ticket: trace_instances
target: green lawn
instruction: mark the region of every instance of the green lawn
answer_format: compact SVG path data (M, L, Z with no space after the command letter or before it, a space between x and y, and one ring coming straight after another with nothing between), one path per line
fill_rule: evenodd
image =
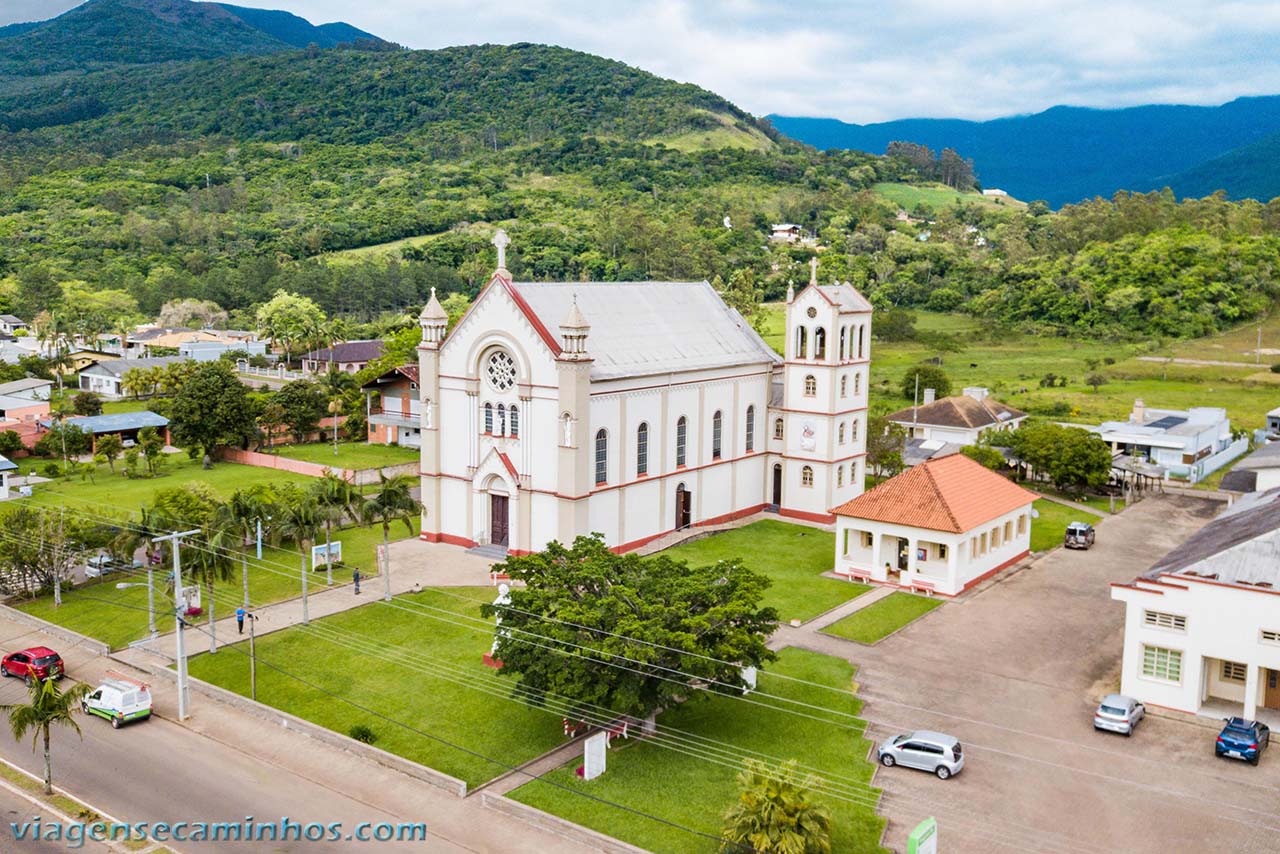
M867 644L873 644L905 626L942 604L944 600L934 597L928 597L897 591L821 630L825 633Z
M315 443L300 445L282 445L273 450L278 456L340 468L356 470L377 468L415 462L420 458L419 449L396 445L374 444L366 442L338 442L338 453L334 455L334 446L330 443Z
M203 470L200 460L191 460L184 454L167 454L163 474L153 478L129 479L118 473L113 475L108 466L99 466L94 481L84 480L77 477L36 484L30 501L37 504L100 511L137 512L144 506L150 504L156 491L185 484L192 481L203 481L224 499L237 490L265 482L281 482L308 483L312 478L274 470L223 462L215 463L210 470ZM21 470L24 474L33 469L37 472L46 460L22 460ZM116 469L123 472L123 462L117 459Z
M534 780L511 793L514 799L660 854L711 854L719 849L716 842L573 793L584 792L718 837L721 829L720 815L736 798L735 777L740 767L732 758L721 765L640 740L614 741L605 775L586 783L574 774L578 760L545 776L568 790ZM794 759L847 790L870 781L873 766L866 759L870 746L858 727L847 728L848 721L812 709L806 712L842 724L828 723L756 706L736 698L719 696L695 700L658 716L659 731L668 727L723 742L736 751L753 751L781 760ZM770 670L848 691L843 695L815 687L761 677L761 690L849 714L858 714L861 704L851 690L854 668L843 660L798 649L785 649ZM833 852L878 852L884 821L868 806L818 796L831 811Z
M430 739L364 711L339 698L349 698L388 717L510 765L520 764L563 742L561 716L508 700L513 683L482 664L481 656L489 650L493 631L481 625L479 631L462 626L463 618L433 619L374 600L362 607L313 622L316 633L298 626L259 638L258 700L345 734L355 724L366 724L377 734L376 746L467 781L472 786L498 775L504 768ZM204 654L190 661L190 674L247 696L249 692L248 659L234 650L224 649L214 656ZM479 616L478 603L492 601L493 588L452 588L450 593L472 596L475 607L431 589L396 599ZM362 650L354 655L350 647L329 630L359 636ZM326 694L266 665L273 665L338 695ZM404 656L406 649L413 657L391 662L380 656ZM442 667L451 678L441 678Z
M931 207L936 211L952 207L958 202L962 204L976 204L995 208L1018 209L1025 207L1024 203L1010 196L1000 197L988 197L976 192L960 192L941 184L917 185L890 183L878 183L873 186L874 192L911 213L918 204L923 203Z
M1042 494L1051 494L1078 504L1082 504L1092 509L1099 515L1110 515L1111 501L1109 497L1097 496L1077 496L1059 492L1043 483L1027 483L1026 486ZM1115 509L1117 513L1123 510L1125 506L1124 498L1116 497L1115 502Z
M120 575L112 575L102 582L63 591L63 605L55 608L51 594L14 604L23 611L102 641L117 649L146 636L148 627L146 588L116 589L115 583L125 579ZM297 549L264 547L261 563L249 554L250 602L256 607L301 595L301 557ZM335 568L335 584L351 580L351 566L358 566L371 585L376 588L375 546L382 540L381 527L346 529L335 533L334 539L342 542L345 568ZM233 602L240 603L243 592L241 570L237 566L230 581L215 583L215 617L227 616ZM157 585L156 602L158 611L163 611L172 594L164 588L171 568L167 565L153 570L153 584ZM326 573L322 570L310 573L308 582L310 593L325 589ZM405 538L409 531L401 524L392 528L391 539ZM162 619L157 626L162 633L172 629L172 619ZM139 573L138 581L145 580L145 573ZM414 536L419 527L415 519Z
M103 414L113 414L130 413L147 410L150 410L153 401L145 399L141 400L127 399L122 400L106 401L103 402Z
M866 592L870 587L859 583L822 577L821 573L831 569L834 562L834 534L820 529L773 520L762 520L740 528L722 532L668 549L662 554L697 565L706 565L727 559L740 559L750 568L767 576L774 582L764 596L764 604L775 607L784 623L793 619L808 620Z
M1067 525L1075 520L1095 524L1098 518L1088 512L1064 506L1045 499L1038 499L1033 506L1040 516L1032 520L1031 539L1031 551L1042 552L1062 544Z

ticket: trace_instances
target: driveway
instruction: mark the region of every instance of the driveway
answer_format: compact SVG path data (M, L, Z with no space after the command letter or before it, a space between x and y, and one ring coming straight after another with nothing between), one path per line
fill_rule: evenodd
M1013 851L1280 852L1280 755L1267 757L1258 768L1213 758L1213 730L1201 722L1150 716L1131 739L1094 732L1090 715L1099 695L1118 688L1124 605L1110 600L1108 582L1129 580L1208 521L1224 505L1187 497L1152 497L1098 523L1097 545L1089 551L1056 550L1028 566L937 610L872 648L798 629L782 629L774 645L797 645L845 657L860 667L857 677L872 735L877 741L897 731L924 727L954 733L964 742L967 762L964 773L946 783L922 772L880 768L873 782L885 790L882 811L889 819L888 845L905 851L907 834L923 817L936 816L943 850L962 852Z

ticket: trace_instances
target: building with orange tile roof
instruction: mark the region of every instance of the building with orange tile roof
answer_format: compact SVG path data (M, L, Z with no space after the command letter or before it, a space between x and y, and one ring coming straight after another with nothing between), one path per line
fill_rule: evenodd
M849 577L954 596L1029 554L1032 504L1038 496L961 454L925 461L832 510L837 518L836 573Z

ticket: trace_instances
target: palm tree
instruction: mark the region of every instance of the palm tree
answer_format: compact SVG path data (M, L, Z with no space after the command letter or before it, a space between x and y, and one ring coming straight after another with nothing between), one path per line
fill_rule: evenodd
M217 651L214 612L214 585L216 581L228 582L232 579L235 563L232 550L243 543L236 527L224 523L225 513L218 504L213 508L208 521L202 528L200 536L203 544L192 544L191 555L188 559L193 582L204 586L211 654Z
M308 546L315 541L323 521L321 510L314 496L298 490L287 499L282 500L283 508L278 529L281 536L294 540L300 552L301 564L303 617L304 625L309 624L307 595L308 583L307 558Z
M311 493L318 506L323 519L326 539L326 560L327 584L332 586L332 556L330 551L332 540L332 529L335 522L340 526L345 518L356 515L361 498L359 492L352 484L330 472L326 472L321 478L313 482Z
M59 690L56 679L36 680L29 685L30 702L23 704L7 704L0 707L0 711L7 715L12 732L16 740L20 740L29 732L34 730L32 744L34 753L37 743L43 741L44 775L44 794L53 795L50 744L50 728L55 725L70 726L82 739L82 733L74 718L76 708L91 689L89 685L79 684L64 692Z
M361 508L362 519L367 524L380 523L383 530L383 548L384 562L380 570L384 575L384 598L389 601L391 597L389 545L389 531L393 522L402 519L411 536L413 532L413 517L422 512L422 504L412 496L413 479L408 476L400 475L388 478L380 472L379 492L371 499L364 502Z
M818 783L817 778L800 776L795 759L775 769L757 760L749 759L738 776L739 800L725 812L721 851L730 854L753 852L757 854L831 854L830 815L827 808L814 802L811 791Z
M258 525L261 521L270 519L277 511L270 488L260 485L243 490L237 490L226 503L219 505L215 510L215 518L221 524L234 530L238 536L242 551L241 557L244 607L248 608L250 602L247 558L248 550L254 543ZM270 535L274 540L274 529L268 528Z

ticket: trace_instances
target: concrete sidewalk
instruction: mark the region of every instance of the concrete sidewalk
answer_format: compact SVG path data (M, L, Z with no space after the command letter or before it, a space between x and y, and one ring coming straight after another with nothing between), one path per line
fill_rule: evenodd
M390 543L391 589L393 595L416 592L427 587L490 586L489 569L493 562L457 547L407 539ZM360 594L356 595L347 570L335 570L335 583L331 588L324 584L324 570L310 572L307 610L309 619L315 620L381 600L385 590L383 576L362 577ZM303 604L300 596L249 609L259 618L254 630L258 636L303 623ZM238 633L234 613L235 605L226 602L224 598L215 604L214 634L219 645L245 639ZM207 615L189 620L198 629L188 633L187 640L189 655L209 649ZM174 653L173 630L169 630L159 635L154 643L138 644L172 660ZM116 653L126 660L136 651L136 647ZM171 620L159 625L166 627Z

